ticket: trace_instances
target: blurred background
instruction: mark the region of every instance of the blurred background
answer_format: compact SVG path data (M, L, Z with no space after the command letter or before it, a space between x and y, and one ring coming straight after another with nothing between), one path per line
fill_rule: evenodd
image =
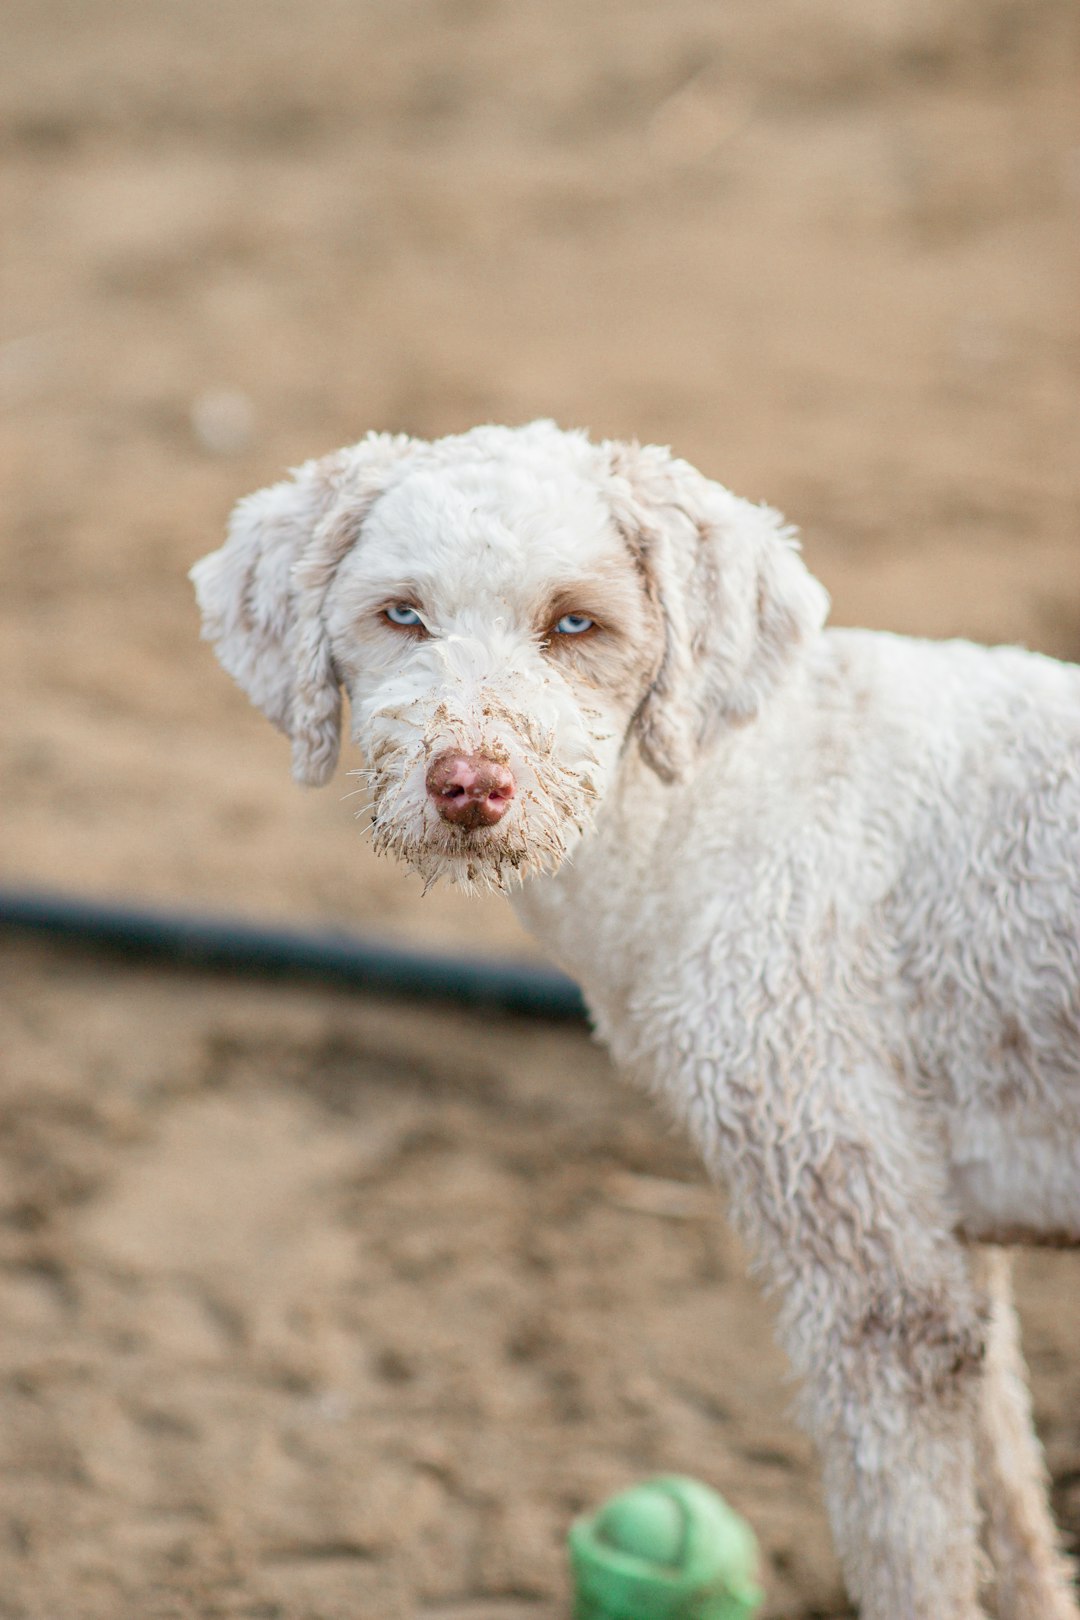
M0 70L0 361L2 882L361 928L454 951L529 952L501 904L432 893L368 853L341 778L321 795L291 785L286 748L201 646L185 570L215 544L236 498L373 427L430 435L533 416L668 444L740 493L783 508L844 623L1008 641L1080 658L1078 487L1080 22L1071 0L622 0L257 0L7 0ZM845 1614L809 1451L784 1414L789 1394L762 1306L691 1155L581 1035L304 990L246 986L109 966L8 940L0 945L0 1618L219 1616L550 1620L566 1611L561 1538L573 1512L650 1469L685 1469L716 1483L759 1528L773 1618ZM1080 1536L1080 1279L1073 1258L1023 1261L1024 1324L1060 1517Z

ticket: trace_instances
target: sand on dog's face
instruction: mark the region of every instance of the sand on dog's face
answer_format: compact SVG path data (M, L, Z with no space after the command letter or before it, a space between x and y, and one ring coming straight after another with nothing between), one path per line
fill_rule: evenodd
M363 753L372 790L375 848L402 858L429 883L442 876L471 888L505 888L515 880L557 868L586 830L612 776L629 723L662 651L656 612L596 485L571 469L569 450L583 447L554 433L541 436L548 453L537 462L534 438L514 442L500 457L405 474L376 504L329 593L326 614L336 664L350 695L354 738ZM496 826L468 831L441 821L424 786L430 760L449 749L483 753L510 768L517 787L509 812ZM387 621L385 607L396 602L410 604L420 616L420 629L403 631ZM579 635L558 631L564 615L581 616L594 627Z

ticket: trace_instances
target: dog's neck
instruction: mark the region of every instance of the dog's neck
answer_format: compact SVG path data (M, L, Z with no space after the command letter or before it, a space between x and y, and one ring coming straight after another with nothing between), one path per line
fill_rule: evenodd
M670 870L684 841L672 835L693 795L707 793L713 808L729 791L734 799L747 773L740 760L746 751L741 733L734 732L717 745L686 782L665 785L645 763L636 747L628 749L594 822L555 874L532 876L511 894L511 903L520 921L564 968L581 983L592 1008L605 1023L601 1003L617 1002L628 995L658 943L648 924L658 874Z
M834 656L826 638L820 638L813 659L792 668L782 688L747 726L728 726L703 747L685 781L663 783L634 746L628 747L593 824L554 874L529 877L510 897L519 920L581 985L600 1024L623 1028L622 1008L642 979L654 975L659 958L679 949L678 939L669 936L671 905L677 911L704 888L738 887L744 876L746 836L768 840L776 823L788 816L801 793L801 760L822 742L822 675L827 675ZM728 829L738 831L738 842L728 837Z

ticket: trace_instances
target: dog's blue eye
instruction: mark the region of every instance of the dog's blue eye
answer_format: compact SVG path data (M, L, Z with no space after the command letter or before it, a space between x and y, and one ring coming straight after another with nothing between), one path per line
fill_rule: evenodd
M402 627L417 627L422 623L417 611L406 603L396 603L384 609L384 616L390 623Z
M565 615L555 624L555 633L569 635L579 635L593 628L595 622L590 618L582 614L571 613Z

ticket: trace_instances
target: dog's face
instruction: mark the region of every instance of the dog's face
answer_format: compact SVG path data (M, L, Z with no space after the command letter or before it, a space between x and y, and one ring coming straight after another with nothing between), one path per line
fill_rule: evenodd
M476 458L414 468L373 506L360 543L345 557L327 594L325 618L334 664L350 697L354 734L371 774L375 847L398 853L425 875L501 885L508 875L555 867L581 836L612 777L625 736L653 671L661 629L659 617L594 481L564 466L538 467L525 477L519 462Z
M718 726L750 719L799 642L823 618L824 594L808 576L773 514L745 505L663 451L591 442L540 422L518 430L488 428L431 444L380 435L298 471L294 479L240 503L226 545L193 570L205 622L224 665L293 741L295 771L302 781L325 781L336 762L343 686L370 779L375 847L396 853L425 876L494 887L559 865L586 831L632 746L664 780L677 781Z

